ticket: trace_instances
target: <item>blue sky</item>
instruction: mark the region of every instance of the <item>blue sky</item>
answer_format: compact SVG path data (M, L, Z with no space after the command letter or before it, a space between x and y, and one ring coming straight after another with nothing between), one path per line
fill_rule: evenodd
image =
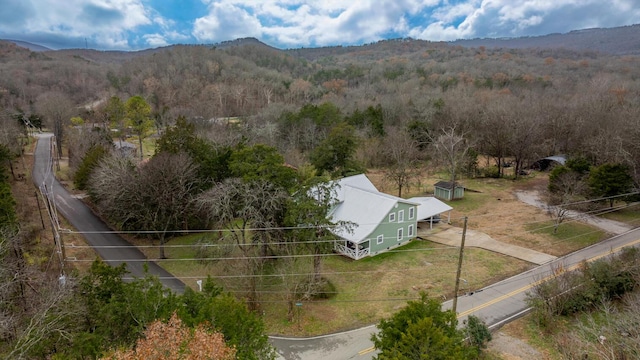
M103 50L135 50L177 44L209 44L244 37L255 37L268 44L280 48L292 48L337 45L357 45L390 38L409 37L434 41L445 41L469 38L531 36L597 27L614 27L640 23L640 0L344 0L63 0L0 0L2 7L0 14L0 38L27 41L55 49L88 47Z

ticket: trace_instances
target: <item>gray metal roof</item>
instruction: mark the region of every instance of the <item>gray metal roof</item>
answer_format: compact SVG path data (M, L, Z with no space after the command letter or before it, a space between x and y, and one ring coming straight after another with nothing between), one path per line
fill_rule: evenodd
M453 208L445 203L434 197L414 197L407 200L420 204L418 205L417 212L417 219L418 221L427 219L453 209Z
M398 202L410 204L418 206L418 203L390 195L379 192L371 182L364 174L361 174L336 180L336 196L338 203L330 214L333 222L343 221L354 224L349 231L345 230L339 230L333 231L333 233L349 241L358 242L366 241L370 235L380 223L386 220L386 216Z

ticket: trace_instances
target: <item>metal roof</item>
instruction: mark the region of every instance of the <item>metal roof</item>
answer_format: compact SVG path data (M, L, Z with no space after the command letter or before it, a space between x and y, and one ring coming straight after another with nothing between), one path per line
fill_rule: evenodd
M398 202L401 202L417 206L417 203L387 194L379 192L364 173L334 181L336 185L336 196L338 203L334 208L330 215L333 222L347 222L352 224L348 230L342 229L333 231L333 233L349 241L358 242L366 241L370 235L380 223L386 220L386 216Z
M427 219L453 209L453 208L445 203L434 197L415 197L408 199L408 200L419 204L417 210L417 219L418 221Z

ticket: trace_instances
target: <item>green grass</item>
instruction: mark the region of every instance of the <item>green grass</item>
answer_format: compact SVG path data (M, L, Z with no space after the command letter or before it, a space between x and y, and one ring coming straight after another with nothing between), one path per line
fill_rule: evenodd
M559 225L556 232L554 229L554 221L549 221L545 222L535 223L527 226L528 230L534 233L541 234L554 238L558 243L573 250L585 247L591 245L607 238L607 234L603 231L591 226L574 221L570 222L564 222Z
M613 212L606 213L600 216L607 219L608 219L625 223L629 224L633 226L640 225L640 206L634 206L629 208L626 208Z
M407 299L417 299L421 291L426 291L431 296L441 298L452 294L458 255L458 249L424 241L415 240L393 251L356 261L335 254L326 256L323 263L323 275L336 287L337 293L331 300L305 301L300 311L302 332L298 332L297 321L288 321L283 282L281 277L264 277L260 284L262 306L269 334L298 334L317 335L374 323L390 315L406 304ZM529 265L521 261L480 249L470 249L465 254L462 277L466 279L469 288L480 288L500 276L514 274L525 269ZM197 289L196 280L210 275L214 277L221 275L236 274L233 262L225 261L214 262L174 261L168 260L160 263L165 269L184 280L187 285ZM171 259L189 259L196 255L195 243L203 237L214 238L212 234L191 234L169 240L168 245L188 245L184 247L166 247L166 255ZM240 279L225 279L216 281L227 290L241 288ZM311 271L310 257L295 266L293 273L307 273ZM273 274L281 271L274 262L265 265L264 272ZM151 256L156 258L158 249L152 249Z

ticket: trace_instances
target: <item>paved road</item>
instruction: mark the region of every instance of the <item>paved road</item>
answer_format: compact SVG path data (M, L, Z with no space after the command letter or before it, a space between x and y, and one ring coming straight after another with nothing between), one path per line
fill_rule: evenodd
M53 192L56 206L59 213L78 231L83 232L88 244L92 246L98 246L95 250L102 259L111 265L116 266L122 263L122 259L135 260L127 263L127 268L131 275L138 277L144 276L144 265L147 264L149 273L158 276L164 285L176 292L183 292L185 287L184 283L153 262L146 262L144 254L121 237L116 234L81 201L71 195L55 178L51 172L51 166L50 145L53 134L40 134L34 156L35 160L32 178L36 186L46 185L48 191ZM108 248L100 248L99 246L117 246Z
M459 298L457 310L461 324L471 314L484 320L490 326L497 326L519 316L527 311L526 294L537 282L546 280L556 272L560 270L572 270L578 267L584 260L595 260L619 251L624 247L640 245L640 229L635 229L573 253L482 289L478 289L471 295L467 295ZM309 339L294 339L272 338L271 341L278 350L281 359L302 360L321 360L332 359L339 360L356 359L361 360L373 358L372 342L368 339L375 328L371 327L356 331ZM448 301L442 304L444 309L450 309L453 301Z

